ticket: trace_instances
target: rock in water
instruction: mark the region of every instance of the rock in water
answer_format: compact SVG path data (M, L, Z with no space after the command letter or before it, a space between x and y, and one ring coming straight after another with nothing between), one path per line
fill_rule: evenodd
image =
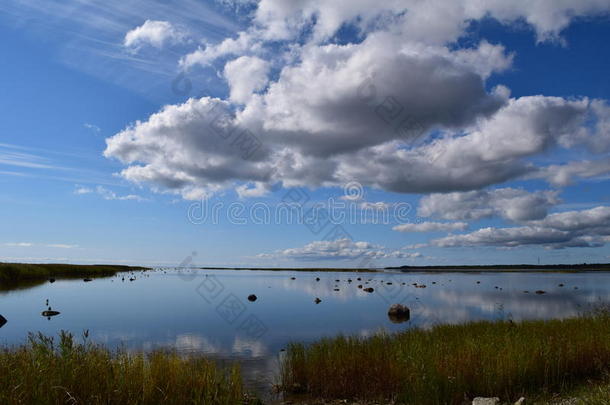
M56 281L55 278L49 278L49 280L47 280L51 283L54 283Z
M388 316L390 320L394 323L401 323L410 320L410 312L409 308L403 305L399 304L394 304L389 308L388 312Z
M499 404L500 401L498 397L488 398L480 397L478 397L473 399L472 405L495 405Z
M55 316L60 314L60 312L52 310L42 311L42 316L46 317L50 317Z
M90 278L84 278L83 281L86 282L90 282L93 280Z
M257 300L257 296L253 294L252 294L248 296L248 300L252 302L256 301Z
M374 289L371 287L367 287L369 288L364 288L363 291L370 293L374 292Z
M314 304L318 304L322 301L321 300L320 298L315 298L314 302L316 303Z
M6 318L4 318L1 314L0 317L0 328L6 324L7 322Z

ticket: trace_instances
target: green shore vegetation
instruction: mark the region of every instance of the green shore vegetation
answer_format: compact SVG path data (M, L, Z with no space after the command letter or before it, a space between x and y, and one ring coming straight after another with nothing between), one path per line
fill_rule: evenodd
M61 332L58 341L41 334L30 335L28 344L17 347L0 349L0 404L7 405L27 404L48 405L73 404L102 405L131 405L180 404L232 405L239 404L250 405L259 404L257 400L247 396L242 385L242 378L238 367L223 369L211 361L201 357L185 358L171 352L158 351L148 354L132 353L122 350L112 351L92 343L85 337L83 343L77 343L73 336L66 332Z
M15 263L0 263L0 285L5 284L17 284L38 281L43 281L52 278L58 278L107 277L115 275L119 272L138 271L147 270L147 268L118 265L82 265L60 264L37 264Z
M315 398L390 401L406 404L460 404L475 397L498 397L510 404L523 396L527 398L548 397L555 393L566 393L588 384L590 380L604 379L610 371L610 311L598 310L593 313L566 320L477 322L458 325L440 325L427 330L414 329L396 334L378 334L368 338L343 336L324 339L310 345L296 343L288 346L281 371L280 389L289 394L303 394ZM602 384L598 397L609 392Z

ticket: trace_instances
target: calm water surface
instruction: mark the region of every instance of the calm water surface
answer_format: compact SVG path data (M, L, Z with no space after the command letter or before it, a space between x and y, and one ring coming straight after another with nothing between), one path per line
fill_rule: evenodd
M184 353L205 353L221 361L240 361L249 384L258 388L274 382L281 349L290 341L310 342L325 336L345 334L366 336L381 330L398 331L416 326L427 327L441 323L455 323L484 319L548 319L574 316L599 303L610 302L610 273L374 273L206 270L186 272L170 269L159 269L145 274L135 273L136 280L130 282L128 273L87 283L80 280L63 280L26 289L0 292L0 312L9 322L0 329L0 344L17 344L25 342L29 330L54 335L63 328L79 335L88 328L92 340L112 346L123 346L129 349L173 348ZM403 303L411 308L411 320L397 325L387 318L387 308L394 303ZM48 319L41 316L47 298L52 309L62 312L59 316ZM356 287L360 284L376 289L372 294ZM247 300L254 293L258 298L254 303ZM425 284L427 288L416 288L412 283ZM544 295L534 294L535 290L546 290ZM316 296L322 300L318 305L313 302Z

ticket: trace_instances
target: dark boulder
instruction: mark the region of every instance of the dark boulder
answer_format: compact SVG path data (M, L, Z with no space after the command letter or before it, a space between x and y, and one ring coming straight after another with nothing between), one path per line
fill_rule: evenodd
M407 321L410 319L410 312L409 308L403 305L399 304L394 304L389 308L388 312L388 316L391 322L395 323L399 323Z
M49 278L49 280L47 280L51 283L54 283L56 281L55 278Z
M257 296L254 294L252 294L248 296L248 300L251 302L253 302L257 300Z
M83 281L85 282L89 282L94 281L90 278L84 278Z
M316 303L314 304L319 304L322 300L319 298L315 298L314 302Z
M6 318L4 318L1 314L0 317L0 328L6 324L7 322Z
M374 288L370 287L366 288L364 288L363 291L370 293L374 292Z

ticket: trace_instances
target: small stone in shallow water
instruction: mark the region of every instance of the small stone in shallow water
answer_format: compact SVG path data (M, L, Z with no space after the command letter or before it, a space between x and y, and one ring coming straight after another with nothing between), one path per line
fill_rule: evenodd
M318 277L314 280L319 281L320 281L320 278Z
M42 316L50 318L50 317L55 316L60 314L60 312L51 310L46 310L48 311L43 311L41 314Z
M56 281L55 278L50 278L49 281L50 283L54 283Z
M565 284L562 283L558 284L558 287L564 287L564 285Z
M314 304L319 304L322 300L319 298L315 298L314 302L316 303Z
M362 285L358 285L357 288L361 289L364 287Z
M536 291L535 292L535 293L541 295L546 293L546 291L542 290L538 290Z
M90 282L93 280L90 278L86 278L82 280L85 282Z
M374 292L374 289L371 287L367 287L369 288L364 288L363 291L370 293Z
M297 278L295 277L291 277L291 280L295 280Z
M7 322L6 318L4 318L1 314L0 317L0 328L6 324Z
M334 291L340 291L339 288L334 288Z
M252 294L248 296L248 300L251 302L253 302L257 300L257 296L254 294Z

